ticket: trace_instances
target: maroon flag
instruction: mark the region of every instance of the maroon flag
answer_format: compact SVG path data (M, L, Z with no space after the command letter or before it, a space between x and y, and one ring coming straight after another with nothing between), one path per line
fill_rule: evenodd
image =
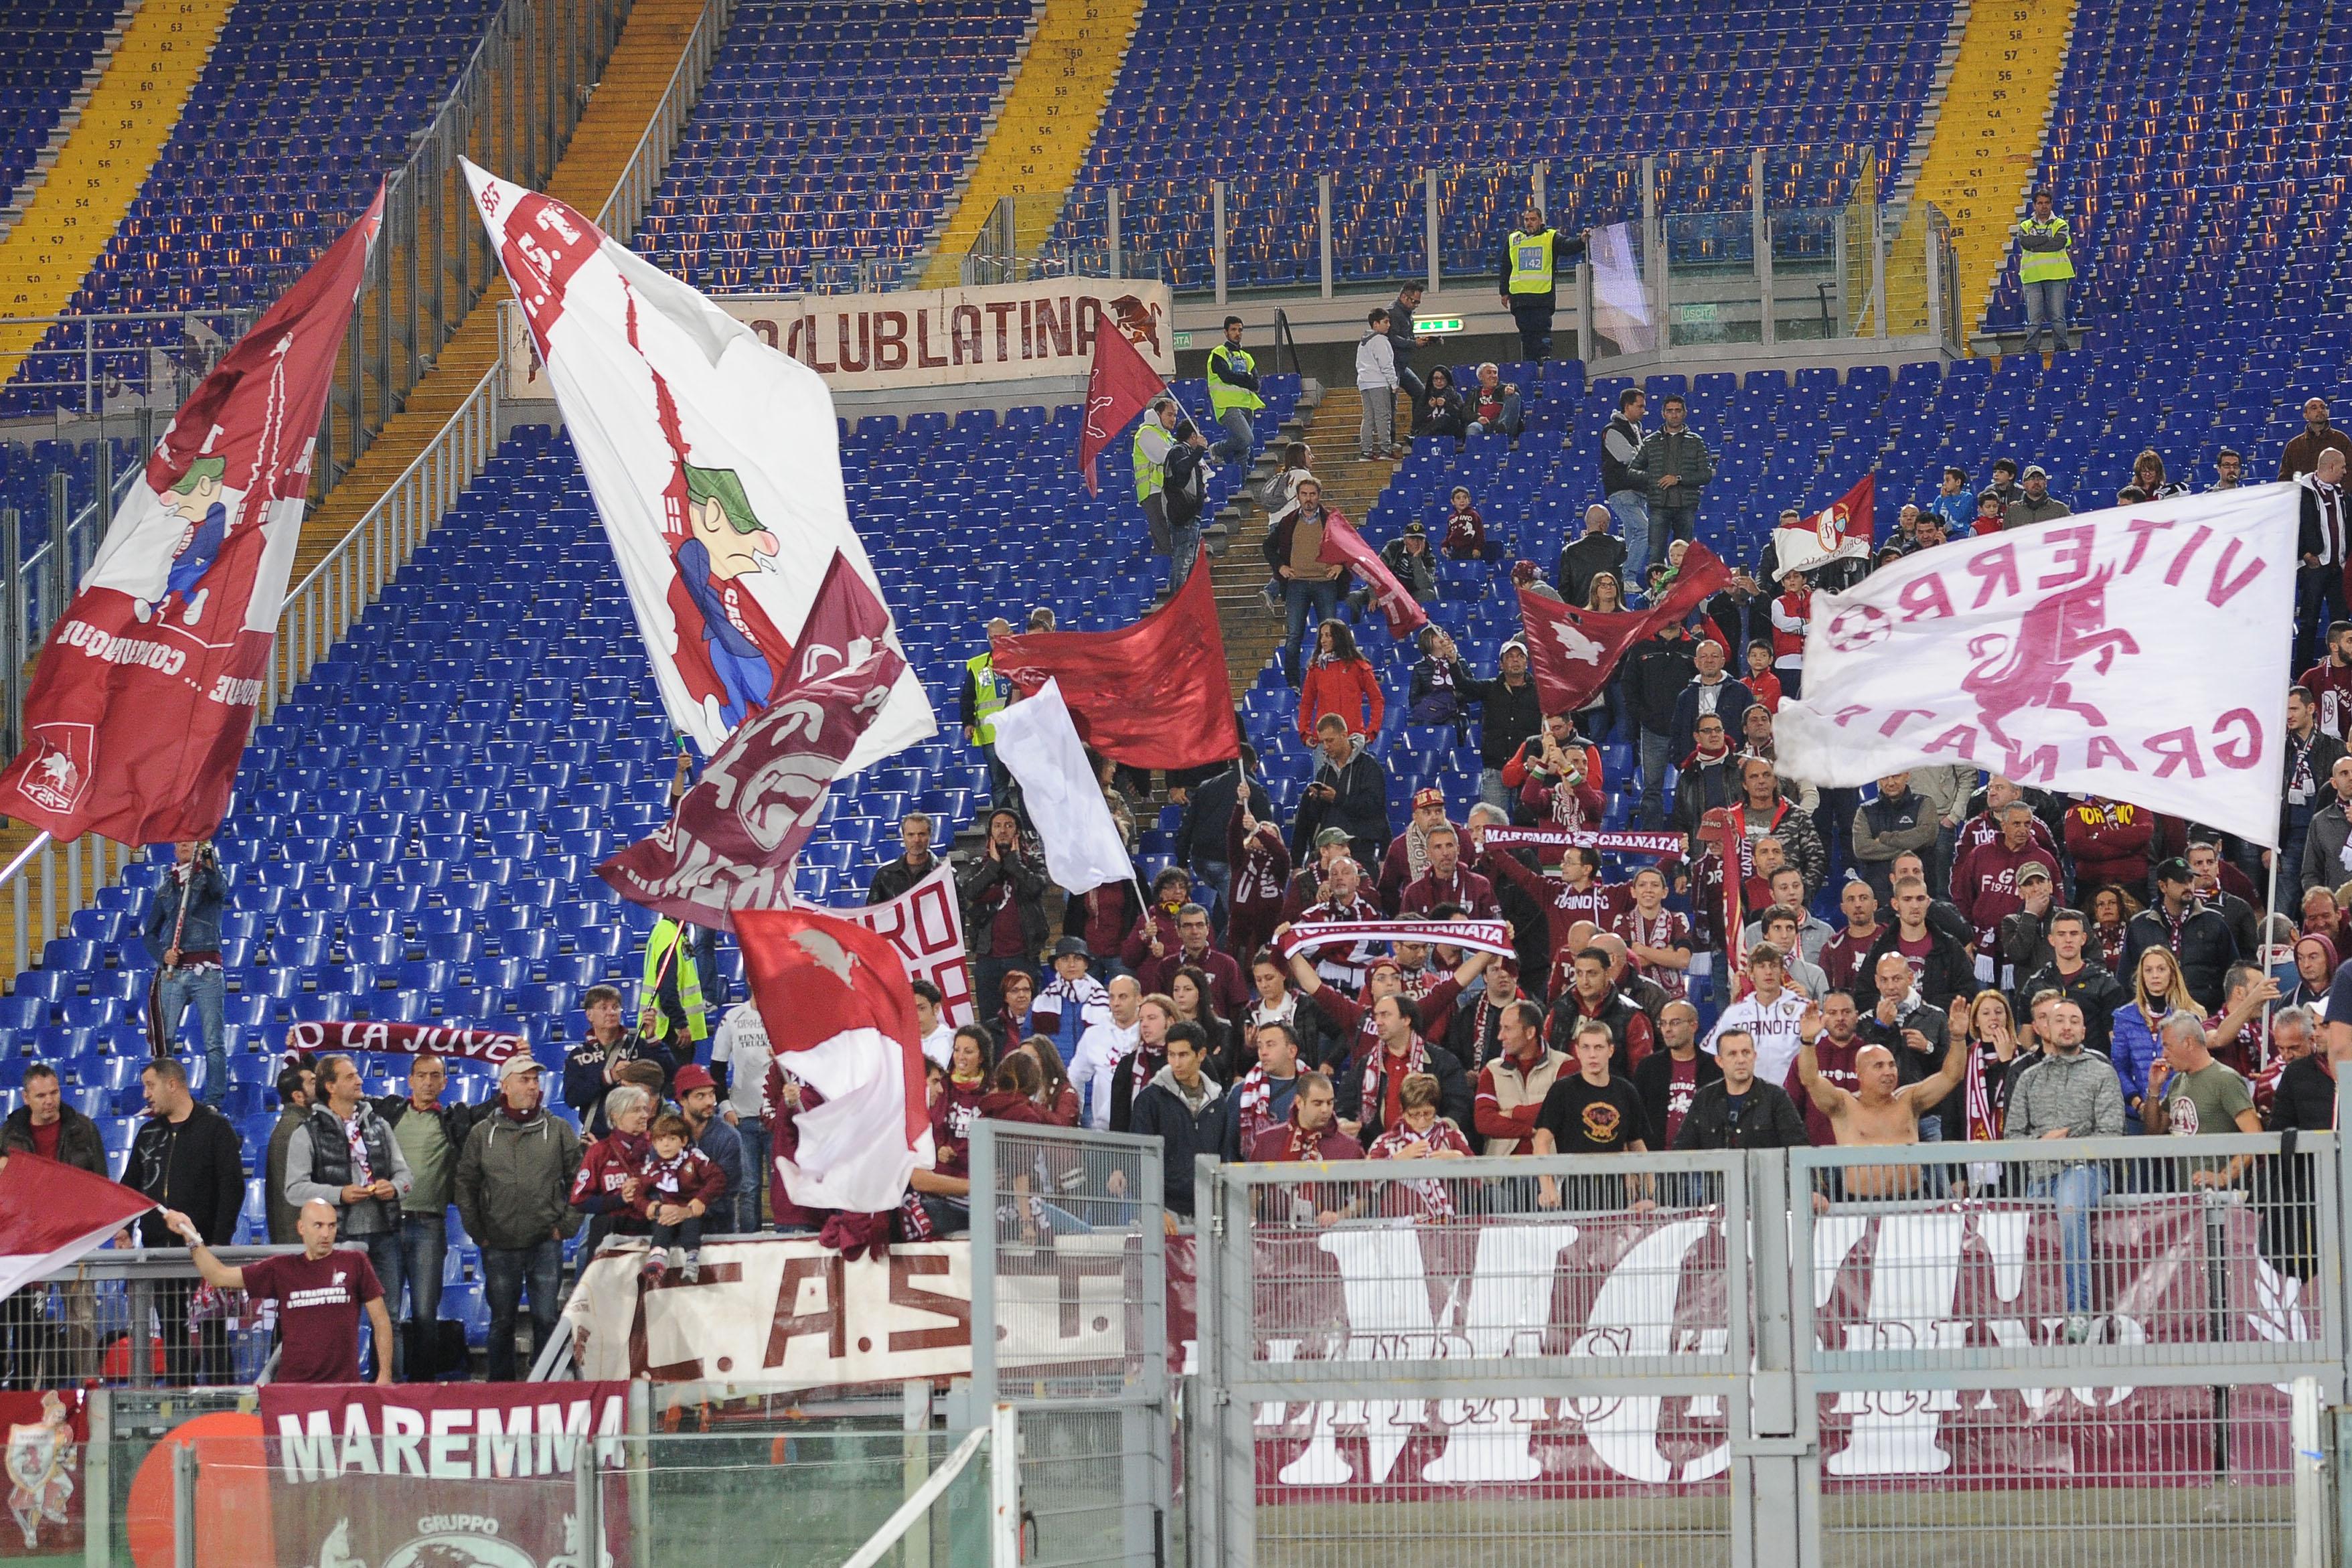
M1095 355L1090 373L1086 410L1077 458L1090 496L1097 493L1097 458L1120 429L1151 405L1166 390L1164 382L1150 366L1123 331L1106 317L1094 340Z
M112 519L97 556L44 647L24 709L24 749L0 778L0 814L29 821L64 841L93 831L128 844L207 838L220 824L264 683L305 506L316 430L383 211L382 190L368 209L223 358L179 409Z
M1687 551L1680 572L1663 600L1645 611L1601 612L1573 607L1554 596L1519 588L1518 598L1532 672L1546 714L1576 710L1601 688L1626 650L1666 624L1685 620L1706 597L1729 586L1729 569L1706 547L1694 543Z
M814 830L827 790L860 737L889 698L905 661L883 641L887 613L845 557L834 555L782 689L725 740L664 827L601 865L597 872L626 899L690 923L726 930L735 910L789 904L788 879L795 856Z
M1166 604L1127 628L1104 632L1045 632L999 637L992 646L995 670L1028 695L1055 679L1081 740L1106 757L1136 768L1180 769L1234 759L1240 744L1205 551L1180 591Z
M155 1205L140 1192L100 1175L34 1154L24 1153L0 1160L0 1299L29 1283L72 1264Z
M1393 574L1384 561L1341 514L1330 510L1325 518L1326 532L1318 558L1327 564L1347 565L1357 578L1371 589L1377 605L1384 615L1393 639L1403 640L1429 623L1426 614Z

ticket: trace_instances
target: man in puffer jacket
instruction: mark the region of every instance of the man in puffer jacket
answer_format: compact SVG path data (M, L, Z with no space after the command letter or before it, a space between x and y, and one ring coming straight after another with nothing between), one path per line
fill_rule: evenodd
M1646 436L1628 468L1629 474L1642 481L1648 492L1651 544L1662 559L1672 539L1694 540L1696 516L1704 489L1714 478L1715 461L1704 440L1686 426L1687 402L1681 395L1669 393L1662 401L1663 427Z
M541 1065L529 1055L518 1054L501 1065L499 1101L475 1120L458 1160L452 1193L463 1225L480 1250L485 1300L490 1316L487 1373L491 1382L513 1381L517 1375L516 1319L527 1284L536 1345L544 1346L555 1328L562 1260L562 1241L578 1229L582 1215L567 1200L581 1158L581 1142L572 1127L542 1110Z

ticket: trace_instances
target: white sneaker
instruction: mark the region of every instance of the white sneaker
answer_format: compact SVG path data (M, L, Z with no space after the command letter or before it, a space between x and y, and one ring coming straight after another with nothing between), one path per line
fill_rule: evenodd
M197 624L209 593L209 587L199 588L188 603L184 617L184 624L192 626Z

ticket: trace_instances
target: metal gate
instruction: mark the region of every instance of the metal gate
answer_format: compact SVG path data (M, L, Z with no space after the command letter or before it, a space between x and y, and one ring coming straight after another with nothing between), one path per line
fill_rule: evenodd
M1198 1365L1187 1495L1194 1568L1360 1568L1369 1552L1437 1549L1449 1563L1504 1568L1782 1564L2021 1568L2027 1564L2313 1568L2336 1560L2321 1407L2345 1402L2343 1186L2334 1138L2227 1137L2071 1141L2059 1162L2043 1142L1854 1150L1202 1168Z
M1171 1481L1162 1144L1155 1139L982 1121L971 1128L971 1406L961 1425L983 1425L992 1405L1009 1403L1017 1412L1023 1562L1032 1568L1095 1564L1150 1568L1165 1560Z

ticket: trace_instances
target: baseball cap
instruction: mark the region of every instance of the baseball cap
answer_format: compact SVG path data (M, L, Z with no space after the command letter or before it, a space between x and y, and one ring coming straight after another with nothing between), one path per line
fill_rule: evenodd
M1383 956L1373 959L1369 964L1366 973L1368 978L1384 969L1393 970L1402 974L1402 964L1393 957Z
M1427 806L1442 806L1446 803L1442 791L1433 787L1424 787L1414 794L1412 798L1412 807L1416 810Z
M511 1078L526 1073L539 1073L541 1069L541 1064L527 1051L520 1051L505 1059L499 1069L499 1078L500 1084Z
M676 1071L670 1083L674 1096L681 1100L688 1093L700 1089L717 1089L716 1081L709 1070L698 1063L689 1063Z
M2153 869L2156 880L2186 883L2193 882L2193 877L2188 862L2183 858L2174 857L2158 863Z
M2053 879L2049 868L2041 861L2032 861L2020 866L2016 875L2016 881L2020 886L2028 881L2036 879L2049 881Z
M1328 827L1318 832L1315 840L1315 845L1318 848L1333 845L1347 845L1349 841L1349 836L1344 830L1335 827Z
M1425 525L1417 520L1407 523L1403 531L1406 535L1421 535L1425 536L1427 531Z
M2023 471L2023 478L2042 477L2047 479L2048 475L2046 469L2037 463L2027 465Z
M1520 638L1513 637L1502 644L1497 655L1516 651L1525 657L1528 651L1526 643Z

